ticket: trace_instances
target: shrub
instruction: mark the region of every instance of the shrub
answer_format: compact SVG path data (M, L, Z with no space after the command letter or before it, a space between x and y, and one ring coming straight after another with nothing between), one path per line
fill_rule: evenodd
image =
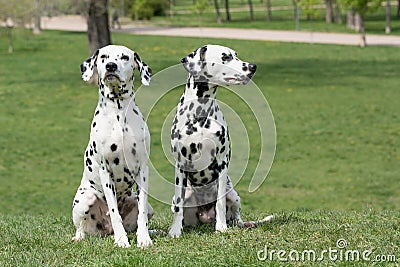
M131 18L136 20L151 19L151 17L156 16L160 16L165 15L165 10L167 9L168 5L168 0L134 0L129 4L131 5L129 10Z

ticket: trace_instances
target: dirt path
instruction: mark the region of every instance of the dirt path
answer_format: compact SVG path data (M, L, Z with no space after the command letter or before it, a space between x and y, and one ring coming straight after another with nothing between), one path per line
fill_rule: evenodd
M306 43L325 44L356 45L360 45L360 34L331 33L298 31L285 31L269 30L247 29L226 28L170 27L161 27L137 25L123 25L121 30L117 31L132 34L171 36L202 37L253 40ZM72 31L86 31L87 27L85 19L80 16L62 16L49 18L45 17L41 20L43 29L71 30ZM394 46L400 46L400 36L388 35L377 35L367 34L366 41L369 46L379 45Z

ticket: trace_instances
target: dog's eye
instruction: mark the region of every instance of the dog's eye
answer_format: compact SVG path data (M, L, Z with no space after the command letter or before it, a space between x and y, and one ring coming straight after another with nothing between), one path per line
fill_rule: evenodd
M233 58L231 54L226 54L224 53L221 59L222 59L223 62L228 61L228 62L232 60Z
M122 55L121 58L121 60L124 60L129 61L129 56L125 55Z

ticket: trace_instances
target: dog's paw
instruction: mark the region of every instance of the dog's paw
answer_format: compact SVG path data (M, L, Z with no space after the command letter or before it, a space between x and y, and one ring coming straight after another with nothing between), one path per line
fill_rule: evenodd
M82 240L85 236L84 232L79 230L77 230L76 234L72 239L73 242L78 242Z
M217 221L216 226L216 231L218 232L222 232L222 233L227 231L227 227L226 223L218 223Z
M257 223L253 221L248 221L243 223L243 228L253 228L257 227Z
M169 236L173 238L179 238L181 234L182 228L181 226L173 224L169 230Z
M115 245L122 248L130 248L131 246L129 242L128 237L125 235L123 235L119 237L115 237Z
M78 242L82 240L83 238L79 236L80 237L74 236L71 241L76 242Z
M145 248L152 245L152 241L149 235L150 234L143 234L145 235L141 234L143 235L138 235L137 238L137 247L141 248Z

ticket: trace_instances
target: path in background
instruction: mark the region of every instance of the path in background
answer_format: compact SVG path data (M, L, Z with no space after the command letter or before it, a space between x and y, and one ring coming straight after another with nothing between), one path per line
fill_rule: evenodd
M294 42L305 43L326 44L353 45L360 45L360 34L332 33L315 32L301 31L286 31L270 30L248 29L196 27L162 27L138 25L122 25L122 29L116 32L124 32L132 34L171 36L202 37L253 40L258 40L284 42ZM42 17L42 29L49 29L66 30L77 31L86 31L87 27L86 20L80 16L62 16L53 18ZM372 46L377 45L400 46L400 36L388 35L373 35L367 34L366 39L367 45Z

